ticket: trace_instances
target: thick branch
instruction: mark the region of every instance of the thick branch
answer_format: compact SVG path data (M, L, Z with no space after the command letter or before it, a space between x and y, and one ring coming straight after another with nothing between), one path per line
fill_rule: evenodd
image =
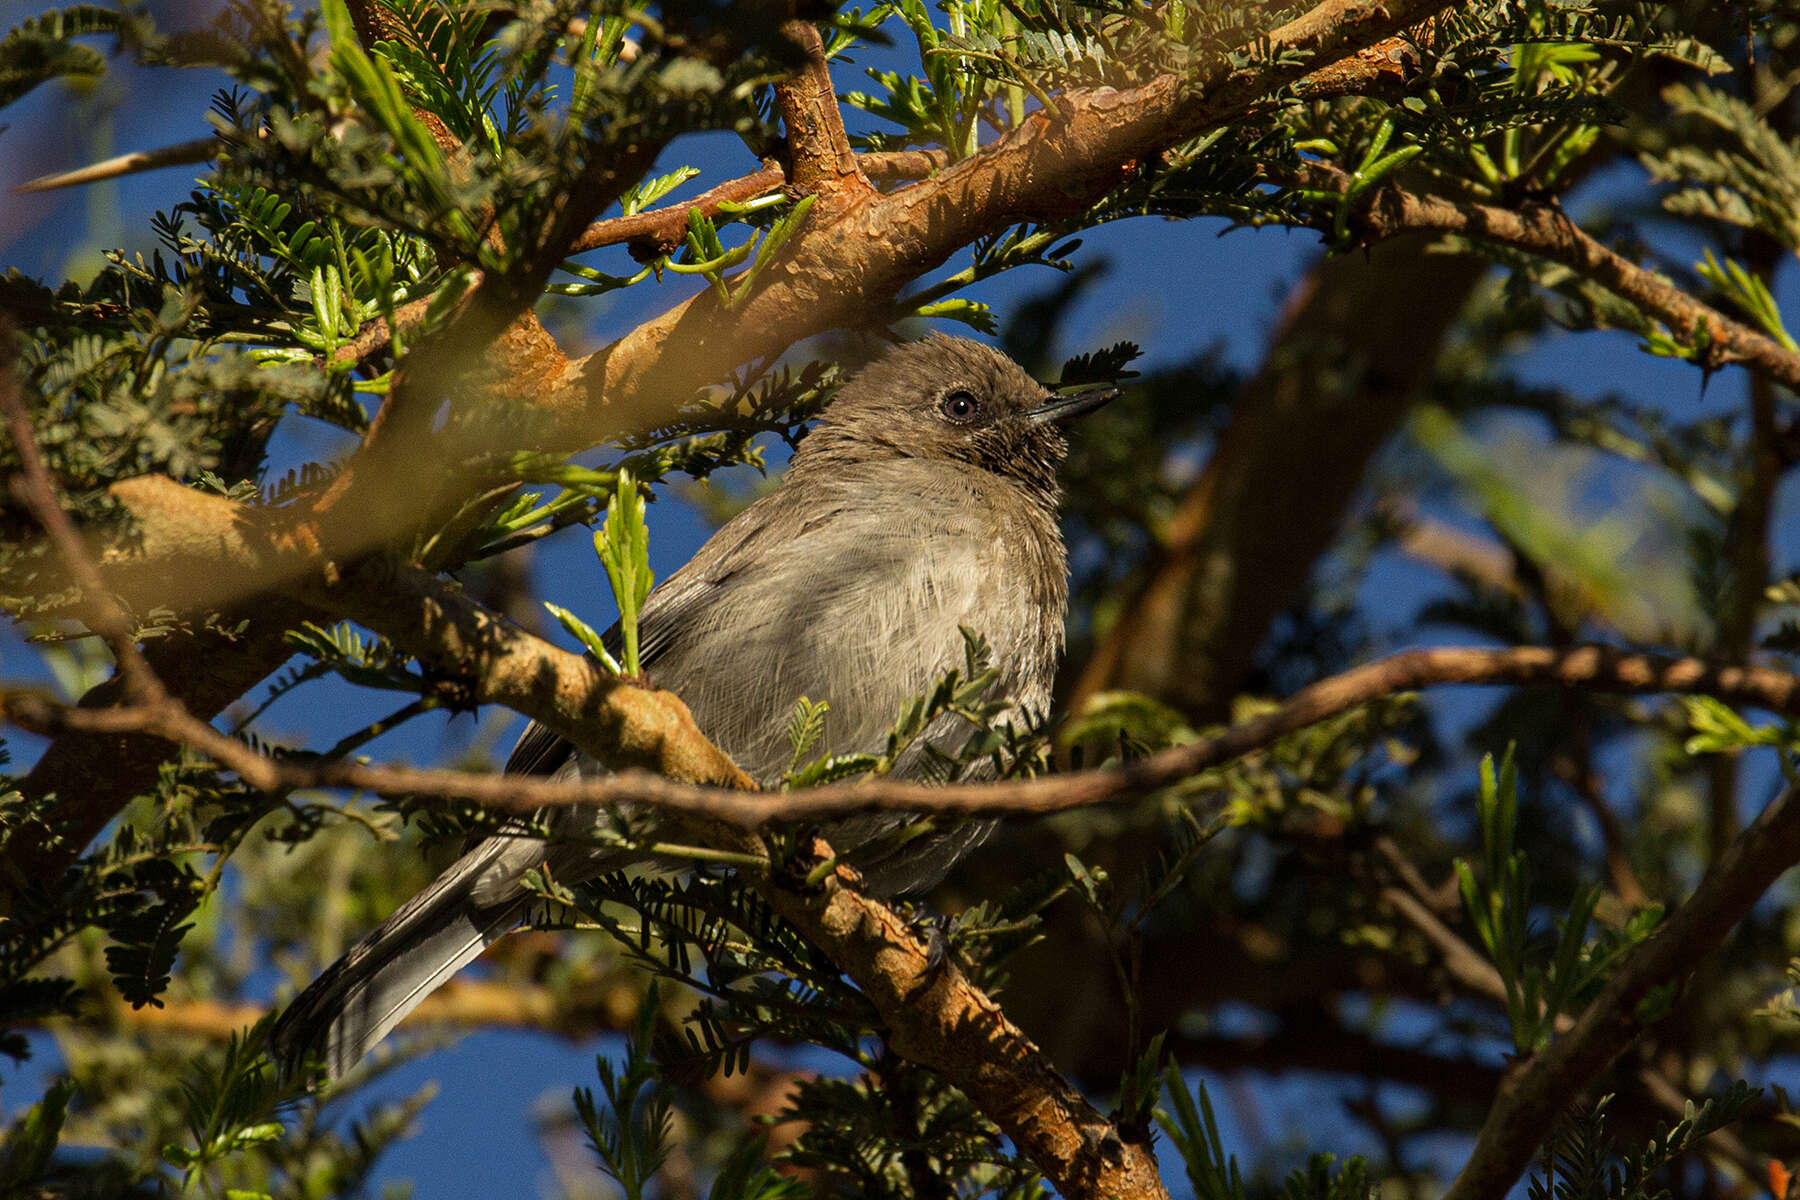
M883 318L902 289L975 239L1022 220L1053 221L1079 214L1168 146L1256 111L1269 95L1312 74L1326 79L1319 87L1347 93L1383 84L1397 68L1387 55L1359 56L1358 52L1446 7L1435 0L1327 0L1302 17L1269 33L1250 65L1234 68L1223 61L1192 77L1162 76L1138 88L1074 93L1062 98L1059 117L1036 113L996 142L915 186L819 206L744 301L727 310L710 291L694 298L585 359L574 363L544 405L557 411L570 447L586 446L608 433L643 427L743 361L780 352L797 340L826 329Z
M885 312L900 289L973 239L1022 219L1052 219L1081 211L1117 183L1120 173L1186 136L1245 115L1272 91L1313 71L1321 88L1351 91L1380 84L1396 70L1390 56L1360 52L1445 6L1431 0L1330 0L1269 36L1267 57L1235 70L1222 65L1194 79L1162 78L1138 89L1070 96L1059 120L1039 114L980 154L892 195L858 194L840 205L821 204L747 302L726 313L708 294L638 328L621 342L565 368L557 347L528 319L494 340L536 297L533 271L501 281L483 280L432 346L415 347L399 392L383 408L367 443L308 522L296 528L287 545L319 568L394 536L381 515L404 511L426 526L485 485L481 479L446 480L445 463L460 461L455 449L426 436L441 391L460 383L479 357L510 395L531 397L533 409L554 422L555 436L531 436L532 448L547 451L580 449L618 430L641 427L750 357L777 352L804 336ZM630 154L596 166L609 177L583 189L557 219L569 245L638 164ZM496 405L499 437L473 439L487 451L517 443L522 426ZM270 651L260 651L222 676L253 679L280 664ZM279 647L279 633L258 620L249 637L257 647ZM930 154L919 154L896 174L919 173L936 165ZM216 608L245 603L250 592L213 593Z
M530 715L609 765L655 772L670 779L723 784L729 789L753 789L756 785L701 733L683 703L672 694L630 684L604 673L590 658L560 650L499 617L429 573L391 558L369 559L340 582L315 588L311 594L316 603L382 633L417 659L428 672L445 679L467 681L472 703L497 703Z
M655 420L742 360L784 349L794 341L873 312L884 313L899 289L971 240L1021 219L1077 212L1116 183L1121 170L1190 133L1242 116L1266 94L1305 72L1292 55L1309 53L1319 65L1311 78L1347 92L1377 85L1396 69L1390 54L1368 44L1443 7L1420 0L1385 5L1356 0L1333 0L1271 35L1269 62L1232 71L1221 66L1194 81L1165 77L1136 90L1071 95L1065 120L1037 116L973 158L943 169L927 182L889 195L821 205L749 302L726 314L709 298L684 304L595 355L566 367L548 338L487 346L508 311L522 311L532 298L516 283L479 282L464 314L432 347L418 347L408 356L414 383L428 395L430 378L453 380L476 357L507 391L555 420L559 436L525 438L510 409L496 406L496 420L508 420L486 449L528 441L534 450L581 449L612 432ZM392 507L361 487L394 492L406 512L444 479L444 447L425 437L417 457L429 459L429 470L365 471L360 461L341 477L326 508L345 509L344 524L364 525ZM946 163L941 151L861 156L871 177L894 180L929 173ZM370 354L388 339L388 332L373 330L346 354ZM247 593L214 589L213 604L242 601ZM300 536L296 546L332 545L332 539ZM588 205L615 189L585 188ZM377 428L369 442L406 440ZM356 484L358 475L386 475L386 483ZM231 537L237 517L217 529L221 540ZM378 427L391 426L391 403L378 416ZM628 164L608 164L620 180Z
M1448 1192L1448 1200L1497 1200L1506 1195L1569 1103L1595 1075L1606 1069L1652 1020L1670 1006L1658 990L1681 987L1702 959L1709 955L1777 880L1800 859L1800 791L1790 789L1779 795L1715 862L1690 897L1643 945L1629 955L1600 995L1583 1011L1572 1029L1539 1054L1509 1069L1469 1159Z
M955 966L935 960L929 946L892 910L860 894L834 875L820 889L803 891L766 883L761 889L770 904L831 958L872 1002L887 1029L888 1044L906 1060L927 1067L964 1092L1004 1132L1065 1197L1166 1197L1150 1147L1121 1140L1117 1127L1091 1106L988 995L971 985Z

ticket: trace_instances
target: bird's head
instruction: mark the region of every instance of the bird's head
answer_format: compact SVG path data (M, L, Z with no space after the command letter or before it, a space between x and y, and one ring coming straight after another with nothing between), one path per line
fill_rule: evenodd
M969 339L936 335L895 347L848 380L797 453L794 465L826 459L916 458L952 461L983 469L1050 496L1056 494L1055 471L1068 451L1060 426L1112 399L1117 389L1100 388L1064 396L1054 395L1002 352Z

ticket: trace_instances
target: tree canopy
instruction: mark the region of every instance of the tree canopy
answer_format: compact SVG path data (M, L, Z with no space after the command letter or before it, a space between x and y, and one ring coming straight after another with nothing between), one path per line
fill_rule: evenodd
M43 1085L15 1101L0 1161L6 1195L365 1195L429 1098L382 1088L450 1030L626 1035L543 1131L587 1143L561 1194L977 1196L1422 1197L1557 1200L1796 1196L1800 942L1791 869L1800 858L1799 348L1781 313L1800 243L1800 14L1773 2L905 0L858 9L762 0L228 0L203 24L152 4L43 6L0 37L0 106L71 102L108 72L224 79L208 112L167 111L160 146L31 180L26 191L155 185L157 215L98 263L0 279L0 585L11 619L0 702L12 748L0 802L0 1069ZM1125 396L1079 431L1064 474L1072 633L1055 712L1040 729L1010 727L979 628L963 662L898 714L884 754L833 754L828 709L795 696L783 795L761 793L636 661L634 618L681 506L713 522L745 502L852 370L892 339L956 325L996 342L1054 385L1121 381ZM629 805L657 821L620 838L685 869L570 883L540 874L541 918L427 1002L388 1052L328 1089L275 1069L265 1045L272 1011L480 832L546 832L544 813L576 802ZM1124 222L1131 253L1180 278L1174 222L1200 222L1254 246L1315 242L1262 346L1139 347L1096 231ZM1012 817L921 909L870 896L809 823L878 807L933 822ZM620 770L575 783L499 776L494 742L524 714ZM904 748L949 711L972 731L938 788L889 777ZM1643 364L1616 380L1533 369L1533 355L1630 343ZM618 659L598 637L605 577L626 636ZM589 582L551 587L531 566L553 555ZM1242 279L1218 280L1217 304L1249 306Z

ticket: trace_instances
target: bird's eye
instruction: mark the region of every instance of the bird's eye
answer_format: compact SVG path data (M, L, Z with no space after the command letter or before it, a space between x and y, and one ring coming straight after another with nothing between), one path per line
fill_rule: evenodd
M940 410L947 419L956 423L967 423L974 420L981 414L981 404L977 397L970 392L963 390L956 390L945 395L940 403Z

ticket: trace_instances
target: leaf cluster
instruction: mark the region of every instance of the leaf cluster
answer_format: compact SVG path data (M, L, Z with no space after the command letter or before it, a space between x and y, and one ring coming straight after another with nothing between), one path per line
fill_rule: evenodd
M1657 1183L1659 1173L1710 1135L1742 1119L1760 1097L1762 1091L1739 1081L1697 1105L1688 1100L1681 1120L1658 1129L1642 1150L1618 1157L1605 1125L1612 1096L1603 1097L1590 1107L1572 1111L1544 1149L1540 1172L1530 1179L1528 1193L1532 1200L1667 1200L1671 1192Z
M1591 942L1588 935L1602 891L1597 883L1579 886L1565 913L1555 919L1555 935L1548 946L1537 946L1529 926L1531 901L1527 855L1513 849L1518 810L1516 770L1510 751L1497 770L1491 756L1483 760L1477 811L1484 849L1484 872L1479 882L1470 863L1459 859L1455 865L1464 905L1482 947L1486 949L1503 983L1515 1048L1525 1054L1548 1047L1560 1016L1573 1014L1594 996L1621 958L1649 936L1661 919L1662 907L1653 905L1632 915L1622 929L1604 931ZM1655 1005L1667 1006L1667 995L1639 1010L1640 1019L1653 1020L1662 1015Z

